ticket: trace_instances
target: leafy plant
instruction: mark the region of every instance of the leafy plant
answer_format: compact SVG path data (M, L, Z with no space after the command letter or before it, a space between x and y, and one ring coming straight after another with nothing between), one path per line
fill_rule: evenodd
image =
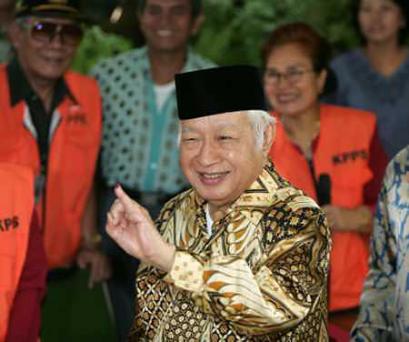
M250 0L204 0L206 18L203 26L198 36L194 38L193 43L195 50L220 65L246 63L261 65L260 49L268 34L276 27L281 24L295 21L305 21L314 27L327 38L337 51L345 50L357 44L358 40L351 24L349 6L350 0ZM74 69L85 73L100 59L109 57L132 48L132 42L115 34L106 33L97 27L91 27L86 33L74 63Z
M240 2L231 0L207 0L205 3L206 21L194 44L197 51L220 64L245 63L260 65L260 49L268 33L272 31L276 26L293 21L303 21L312 25L332 43L336 50L342 50L350 47L357 43L356 36L350 24L349 0L340 0L334 1L320 0L244 0Z
M105 32L97 26L94 26L87 29L82 42L78 49L72 68L77 71L82 73L86 73L100 60L128 50L132 48L132 43L127 39L117 35Z

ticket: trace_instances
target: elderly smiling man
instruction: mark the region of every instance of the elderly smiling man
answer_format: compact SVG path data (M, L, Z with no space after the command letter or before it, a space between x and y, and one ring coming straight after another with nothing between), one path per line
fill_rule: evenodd
M135 341L279 341L324 341L328 340L326 327L327 305L326 285L330 242L328 227L321 211L313 201L280 177L267 158L274 133L273 119L265 112L264 97L257 70L249 66L233 66L191 72L177 75L176 82L179 116L181 121L180 154L181 167L193 188L168 201L155 225L144 208L129 198L118 185L115 190L117 198L108 214L107 232L129 254L142 260L143 264L137 274L137 312L131 336Z

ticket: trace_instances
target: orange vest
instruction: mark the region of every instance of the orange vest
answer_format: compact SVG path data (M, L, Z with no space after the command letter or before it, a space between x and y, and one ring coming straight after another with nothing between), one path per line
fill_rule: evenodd
M34 176L32 170L26 167L5 163L0 163L0 341L5 341L10 313L25 261L28 245L30 223L33 211L34 203Z
M320 114L320 131L313 157L313 163L316 177L323 173L327 173L331 179L331 205L347 208L355 208L364 204L363 194L365 185L372 179L372 173L368 165L368 160L370 145L375 129L376 119L371 113L353 109L327 105L321 105ZM352 232L334 232L332 234L332 248L330 264L330 276L329 283L330 289L329 306L331 311L352 308L358 306L365 276L368 270L368 235ZM294 185L316 200L317 197L311 172L307 161L302 153L289 139L279 119L277 125L276 138L270 151L271 158L278 172Z
M60 121L51 138L48 160L45 200L39 201L45 208L45 215L38 214L43 219L42 226L44 237L44 242L48 263L50 268L67 265L72 262L79 247L81 238L80 226L86 203L92 184L97 156L100 144L101 126L101 109L99 91L95 81L87 77L68 71L65 76L65 80L74 99L70 96L66 96L56 110L60 116ZM6 69L5 66L0 66L0 160L30 166L37 176L40 172L40 162L37 142L35 138L25 126L23 120L27 107L24 101L11 108ZM40 204L36 206L39 211Z

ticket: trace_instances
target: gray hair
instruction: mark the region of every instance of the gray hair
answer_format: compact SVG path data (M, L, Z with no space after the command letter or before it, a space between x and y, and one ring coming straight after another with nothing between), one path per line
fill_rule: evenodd
M274 125L276 121L274 117L267 112L262 110L248 110L246 112L252 127L255 134L256 143L256 147L260 149L262 148L265 138L264 134L266 129L269 125Z
M255 135L256 145L257 148L260 149L262 148L265 138L264 134L266 129L270 125L275 125L276 119L271 115L267 112L262 110L249 110L243 112L247 114L247 115ZM179 123L178 141L178 145L180 146L181 138L181 123Z

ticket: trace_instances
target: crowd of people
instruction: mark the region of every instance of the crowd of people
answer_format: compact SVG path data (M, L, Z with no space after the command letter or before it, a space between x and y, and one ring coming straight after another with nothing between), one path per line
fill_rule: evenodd
M79 0L20 0L3 24L9 43L9 58L0 68L0 319L0 342L48 340L43 329L51 324L62 342L66 325L78 319L76 311L59 307L62 283L68 303L79 301L77 285L81 267L89 270L88 287L103 283L119 341L201 341L409 341L409 233L409 76L409 51L406 45L409 11L407 0L354 0L352 12L361 47L333 58L329 44L313 27L300 21L281 25L268 34L261 51L262 69L247 65L219 66L194 52L188 42L199 31L204 18L202 0L138 0L136 17L147 44L96 64L88 76L70 71L70 66L83 36L85 18L81 13ZM64 336L68 340L81 340L74 336Z

